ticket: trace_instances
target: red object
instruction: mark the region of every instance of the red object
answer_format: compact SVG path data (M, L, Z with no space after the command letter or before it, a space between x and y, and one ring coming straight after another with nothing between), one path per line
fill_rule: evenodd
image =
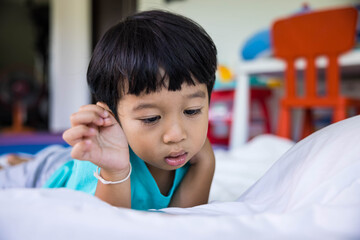
M221 145L228 146L229 144L232 122L233 107L235 91L233 90L217 90L212 92L210 105L209 112L209 119L208 138L212 144L217 144ZM271 90L264 88L252 88L250 93L251 103L258 102L259 104L263 120L264 120L264 133L271 133L271 126L269 112L266 102L271 95Z
M280 103L280 111L277 134L282 137L291 138L292 121L291 118L291 110L295 108L300 108L306 110L303 128L303 138L313 132L312 109L317 108L333 108L333 116L332 121L336 122L346 118L346 111L349 106L356 106L359 114L360 104L360 100L356 99L346 98L339 93L340 84L338 59L339 55L353 48L355 44L356 34L357 12L355 8L348 7L311 12L278 20L273 23L272 30L274 53L275 57L281 58L286 62L285 81L285 94ZM317 71L315 61L317 56L326 56L328 60L325 77L327 94L320 96L317 93ZM306 65L304 74L305 92L303 96L298 96L296 92L297 88L296 81L296 70L294 67L295 60L301 57L306 60Z

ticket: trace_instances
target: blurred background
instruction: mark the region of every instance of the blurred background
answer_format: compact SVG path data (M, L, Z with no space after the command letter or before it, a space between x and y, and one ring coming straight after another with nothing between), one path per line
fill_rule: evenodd
M225 1L213 0L0 0L0 145L19 144L24 141L34 142L34 135L41 136L39 142L46 144L62 142L61 133L70 126L69 116L81 106L92 102L86 83L86 70L93 49L99 39L108 28L123 18L138 11L154 9L166 9L187 16L202 25L213 39L218 49L218 59L219 65L213 100L210 113L209 135L214 144L229 146L233 116L234 94L238 77L239 67L261 58L272 59L272 51L270 39L270 26L276 19L314 10L343 6L353 6L359 8L360 0L312 0L308 1L294 0L229 0ZM275 133L279 97L282 93L282 74L266 76L260 73L250 76L251 99L245 103L249 105L247 130L244 141L263 133ZM346 80L343 89L354 95L360 95L360 56L355 54L357 59L350 70L341 72ZM319 112L319 128L329 123L329 112ZM265 102L268 115L261 114L261 105ZM354 51L359 47L359 36ZM358 23L357 31L358 37L360 32ZM260 105L255 104L260 98Z

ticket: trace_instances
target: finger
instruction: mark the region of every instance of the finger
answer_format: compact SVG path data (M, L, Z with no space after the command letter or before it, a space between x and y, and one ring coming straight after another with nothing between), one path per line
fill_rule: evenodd
M82 106L77 113L74 113L71 117L71 123L74 125L79 124L78 120L79 121L85 120L86 122L85 124L91 123L91 120L93 121L92 122L99 126L110 126L117 123L117 120L116 120L114 115L107 105L105 103L99 102L96 105L92 104ZM97 113L100 117L104 118L102 120L96 118L96 114L93 115L89 114L83 115L84 112L88 112ZM90 118L93 116L94 118L92 119Z
M110 113L108 117L103 119L104 121L103 125L102 126L106 127L111 126L115 124L119 124L118 123L114 116L112 116L114 115Z
M84 105L79 108L78 112L86 111L90 111L98 113L99 115L103 117L107 117L108 115L108 110L107 110L100 106L93 104L87 104L89 105Z
M72 126L94 124L98 126L102 126L103 125L105 121L104 119L109 117L109 116L108 112L106 117L101 116L98 112L94 111L80 111L71 115L70 120Z
M73 146L84 139L84 138L88 138L94 136L98 133L98 130L97 129L93 127L89 127L85 125L79 125L66 130L63 134L63 138L69 145Z
M84 139L84 140L79 142L73 146L71 153L71 157L75 159L91 161L91 156L90 152L92 143L90 139Z
M88 105L84 105L79 108L79 112L84 111L91 111L96 112L100 115L104 114L108 114L109 110L106 108L102 107L102 105L92 104L86 104ZM107 116L102 116L104 117L108 116L106 115Z

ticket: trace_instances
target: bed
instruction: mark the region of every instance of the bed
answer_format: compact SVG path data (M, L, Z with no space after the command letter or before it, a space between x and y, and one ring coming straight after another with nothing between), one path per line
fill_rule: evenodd
M0 191L0 239L140 239L308 239L360 239L360 115L331 125L294 144L286 140L269 135L263 136L232 152L216 151L217 166L210 197L210 203L192 208L169 208L147 212L113 207L90 195L65 189L47 189L13 188Z

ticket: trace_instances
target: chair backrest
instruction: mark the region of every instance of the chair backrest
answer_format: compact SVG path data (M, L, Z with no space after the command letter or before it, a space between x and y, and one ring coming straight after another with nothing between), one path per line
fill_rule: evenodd
M357 9L350 7L340 8L309 12L282 19L275 21L272 27L272 36L274 56L284 59L287 63L286 76L286 91L287 97L296 97L296 71L294 68L294 61L299 58L304 58L306 61L305 90L305 97L317 98L316 89L316 70L315 61L317 56L326 56L328 60L326 79L327 93L329 97L337 97L339 94L339 75L338 56L354 47L355 43L357 16Z

